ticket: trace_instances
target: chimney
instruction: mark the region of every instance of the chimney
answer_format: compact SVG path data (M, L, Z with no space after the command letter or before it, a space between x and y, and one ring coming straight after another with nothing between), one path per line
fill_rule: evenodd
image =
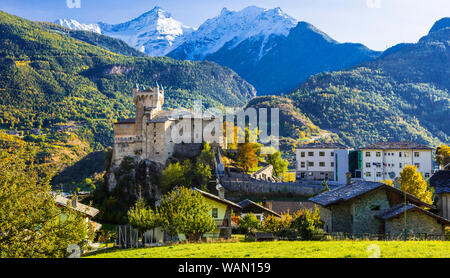
M75 194L71 202L72 207L75 208L77 207L78 203L78 198L77 194Z
M272 210L272 203L271 201L267 201L267 200L265 197L262 203L263 205L263 206L271 210Z
M225 199L225 190L223 186L222 186L218 183L216 186L216 190L217 188L219 198L224 199Z

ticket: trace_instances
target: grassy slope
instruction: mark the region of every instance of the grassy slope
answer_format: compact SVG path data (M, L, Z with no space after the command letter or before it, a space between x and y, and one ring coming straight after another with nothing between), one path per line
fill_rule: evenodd
M140 249L116 250L95 255L88 257L99 258L366 258L372 253L367 251L370 244L377 244L380 248L381 258L446 258L450 257L450 242L424 241L393 242L377 241L340 241L310 242L304 241L296 242L278 241L276 242L268 242L252 243L254 242L224 243L184 244L170 246Z

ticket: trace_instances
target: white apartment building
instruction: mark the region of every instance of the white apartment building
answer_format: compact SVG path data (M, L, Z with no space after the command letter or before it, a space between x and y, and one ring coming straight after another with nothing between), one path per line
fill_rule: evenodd
M415 165L422 174L425 179L427 179L432 175L433 163L432 148L427 146L411 142L380 142L359 148L362 153L362 177L367 181L374 181L378 182L387 179L394 180L399 177L402 170L406 165Z
M296 172L297 180L327 180L345 184L346 182L346 174L349 170L349 147L336 143L312 143L300 146L296 150L296 159L297 163L296 168Z

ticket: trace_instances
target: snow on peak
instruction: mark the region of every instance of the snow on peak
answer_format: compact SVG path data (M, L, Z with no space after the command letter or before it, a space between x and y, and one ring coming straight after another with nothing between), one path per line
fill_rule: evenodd
M163 56L182 43L184 35L193 31L191 27L186 26L171 17L170 13L157 6L153 8L153 9L130 21L114 25L99 23L103 33L106 35L120 39L139 50L144 50L147 55L154 56Z
M81 30L94 32L100 34L101 34L101 30L98 24L84 24L80 23L76 20L72 19L59 19L54 22L55 23L66 28L74 30Z
M284 13L280 8L266 9L254 6L249 6L240 11L230 11L226 8L223 8L219 16L207 20L195 31L185 38L185 42L195 46L192 52L188 54L188 59L199 59L203 58L207 55L215 52L222 48L225 44L231 48L237 45L241 42L249 38L256 37L262 37L265 42L271 35L278 35L287 36L291 28L295 27L298 21Z

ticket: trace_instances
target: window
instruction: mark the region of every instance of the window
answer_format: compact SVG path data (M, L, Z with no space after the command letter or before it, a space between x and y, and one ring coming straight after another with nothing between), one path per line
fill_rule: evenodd
M379 168L381 167L381 163L376 163L376 167Z
M430 177L430 173L425 173L425 178L429 178Z
M308 152L308 156L312 157L313 155L314 157L314 152Z
M376 157L381 157L381 152L376 152Z
M370 157L371 156L370 152L366 152L366 157Z
M371 163L369 162L366 163L366 168L370 168L371 167Z
M399 157L402 157L402 152L399 152Z
M214 218L218 218L218 208L212 208L212 217Z
M420 163L414 163L414 165L418 168L420 168Z
M319 162L319 166L321 167L325 167L325 162Z
M404 155L404 157L409 157L409 153L405 152Z
M312 166L310 167L314 166L314 162L308 162L308 166Z
M301 162L301 168L305 168L305 162Z
M371 177L371 172L366 172L366 177Z
M319 152L319 156L323 156L321 157L325 156L325 152Z
M372 211L379 211L380 209L380 205L371 205L370 208Z
M332 152L329 154L333 157L334 156L334 152Z
M402 168L402 163L399 163L399 168Z
M376 175L377 177L381 177L382 175L382 173L381 172L377 172Z
M301 152L301 157L305 157L305 152Z
M414 157L419 157L419 152L414 152Z
M334 167L334 162L331 162L330 165L332 167Z

